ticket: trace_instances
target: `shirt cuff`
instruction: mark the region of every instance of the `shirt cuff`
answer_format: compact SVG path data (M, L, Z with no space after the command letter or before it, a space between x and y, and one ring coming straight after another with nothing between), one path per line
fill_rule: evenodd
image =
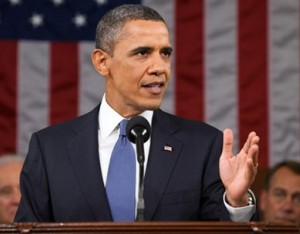
M233 207L229 205L226 201L225 192L223 196L223 201L225 206L229 213L231 220L235 222L246 222L250 221L256 210L256 201L255 196L251 190L249 189L248 191L253 200L253 205L250 205L242 207Z

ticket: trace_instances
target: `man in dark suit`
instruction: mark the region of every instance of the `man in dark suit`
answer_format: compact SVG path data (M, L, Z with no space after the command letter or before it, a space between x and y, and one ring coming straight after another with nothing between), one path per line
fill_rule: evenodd
M73 120L50 127L33 134L21 176L21 200L15 221L67 222L72 221L114 221L106 189L106 185L111 154L118 137L118 124L123 119L129 119L138 115L145 117L151 125L151 138L145 144L145 164L146 168L144 190L145 209L144 214L145 220L168 220L172 221L205 220L221 220L248 221L255 216L255 200L249 189L254 180L257 170L258 144L260 138L252 131L238 155L232 155L233 136L231 130L227 129L224 133L207 124L174 116L159 109L170 78L172 49L167 26L159 14L151 8L139 5L123 5L107 13L99 22L96 32L96 48L93 52L92 59L95 68L105 79L106 85L101 104L89 113ZM137 165L137 176L139 170Z

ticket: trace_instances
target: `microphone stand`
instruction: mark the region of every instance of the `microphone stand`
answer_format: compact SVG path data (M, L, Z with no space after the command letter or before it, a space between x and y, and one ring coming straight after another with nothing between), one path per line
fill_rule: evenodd
M144 154L144 142L146 142L150 137L150 125L146 119L144 117L140 116L136 116L129 120L129 121L126 127L126 134L128 138L131 142L135 143L136 145L137 160L139 164L139 186L138 195L137 214L136 221L144 221L145 219L144 215L145 211L144 192L144 163L145 159Z
M137 158L139 165L139 184L138 199L137 212L137 216L136 221L144 221L144 214L145 206L143 194L144 194L144 186L143 188L144 182L144 163L145 159L144 154L144 144L142 136L138 136L141 134L138 134L136 141Z

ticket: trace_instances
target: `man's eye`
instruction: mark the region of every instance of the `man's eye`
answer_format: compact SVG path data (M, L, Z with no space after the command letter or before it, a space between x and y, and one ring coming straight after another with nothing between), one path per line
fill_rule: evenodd
M277 192L273 192L275 193L273 194L276 199L280 200L285 198L286 196L286 194L285 193L280 191L275 191Z
M293 203L299 205L300 205L300 194L296 194L293 198Z
M166 51L162 51L162 55L165 57L170 57L172 53L170 52L172 51L167 50Z
M138 51L137 54L137 55L144 56L148 54L149 53L145 50L140 50L142 51Z
M11 187L6 186L6 187L1 188L0 191L0 196L6 196L12 194L13 190Z

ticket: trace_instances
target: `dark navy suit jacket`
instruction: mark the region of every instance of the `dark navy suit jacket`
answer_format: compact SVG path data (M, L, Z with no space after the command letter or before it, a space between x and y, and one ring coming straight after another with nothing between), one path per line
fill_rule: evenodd
M15 218L15 222L62 222L85 221L111 221L112 219L101 172L98 149L98 119L99 105L94 110L76 119L44 129L33 134L29 145L29 149L21 175L20 183L22 195L19 207ZM151 136L151 144L144 182L145 220L176 221L207 220L230 220L229 215L223 203L224 188L219 175L219 158L221 154L223 137L222 132L213 127L201 122L188 120L158 110L154 111ZM165 146L170 146L172 150L165 150Z

